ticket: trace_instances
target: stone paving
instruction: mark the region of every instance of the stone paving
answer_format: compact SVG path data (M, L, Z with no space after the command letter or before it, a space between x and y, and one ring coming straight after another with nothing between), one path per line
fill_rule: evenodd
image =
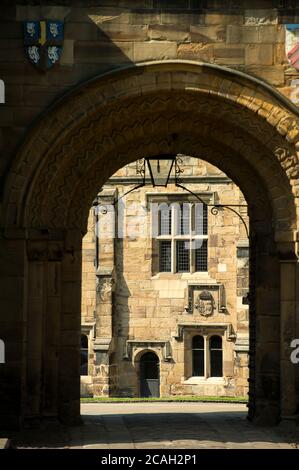
M70 428L59 426L55 423L49 423L41 429L24 431L14 436L13 443L17 448L73 448L96 449L187 449L191 448L200 449L212 448L229 449L246 449L257 448L284 449L297 448L299 441L299 432L292 428L279 426L274 428L256 427L246 421L246 406L241 404L197 403L151 403L97 404L82 404L82 414L84 425Z

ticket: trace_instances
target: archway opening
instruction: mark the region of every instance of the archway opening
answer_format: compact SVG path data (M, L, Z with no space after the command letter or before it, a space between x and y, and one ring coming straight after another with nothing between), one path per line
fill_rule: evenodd
M172 400L179 398L198 400L207 398L248 401L249 323L249 243L249 222L247 202L237 185L220 170L202 159L180 155L180 171L184 178L179 184L176 175L172 175L167 185L153 187L149 175L145 174L144 185L140 185L140 160L129 164L117 171L99 191L89 212L87 233L83 239L82 252L82 331L89 330L92 334L89 355L89 378L81 377L82 396L109 399L142 397L145 392L140 386L142 372L140 358L144 351L150 349L160 357L161 365L159 396ZM202 348L195 344L197 337L202 339Z
M282 416L295 414L298 406L295 375L286 345L290 343L292 326L296 327L296 259L297 227L296 204L298 169L295 143L298 139L297 121L285 102L248 78L202 64L167 63L163 64L147 64L96 79L52 108L47 117L42 119L21 148L7 178L1 215L6 236L1 239L2 252L14 252L15 265L4 258L6 270L20 281L19 297L22 304L18 333L15 337L18 377L14 384L14 396L19 397L21 419L56 415L65 422L77 421L80 413L80 372L81 242L87 227L88 212L99 189L116 171L139 158L168 154L181 154L203 159L223 171L242 191L247 202L250 219L250 338L249 417L257 422L277 423ZM100 292L108 312L110 289L107 272L101 274ZM104 370L111 365L102 361L109 347L108 341L95 343L95 352ZM128 342L123 353L130 361L138 346ZM161 356L167 362L169 354L166 344L160 344ZM187 328L181 328L173 334L180 340ZM109 330L108 314L101 328ZM92 325L86 325L87 334L93 337ZM9 302L14 303L14 296L9 293ZM43 283L35 283L40 278L44 279Z

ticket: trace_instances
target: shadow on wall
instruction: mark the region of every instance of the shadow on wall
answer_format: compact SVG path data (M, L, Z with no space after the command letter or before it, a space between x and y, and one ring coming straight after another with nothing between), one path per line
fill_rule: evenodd
M129 321L131 313L129 303L129 299L131 294L126 282L124 274L125 270L124 249L124 244L129 243L128 238L120 236L115 239L115 252L116 254L115 265L117 292L113 294L112 326L116 352L110 356L110 367L111 371L110 386L110 396L125 396L130 397L139 396L138 391L138 381L136 371L131 361L123 361L123 355L126 349L126 341L130 339L129 332ZM121 219L118 219L119 224L124 227L126 223L124 211L121 211ZM122 365L120 374L119 364Z
M115 0L108 0L104 2L95 1L85 2L71 2L71 6L49 6L19 5L17 1L1 9L0 28L0 76L6 87L6 102L0 114L0 150L3 154L0 164L0 186L16 150L20 146L28 128L53 103L76 86L93 77L120 67L132 65L136 62L170 59L186 59L213 62L214 48L226 42L226 25L222 24L219 15L227 12L233 24L243 24L245 10L254 15L256 11L263 15L266 10L261 10L260 1L244 0L235 4L231 1L215 2L207 0L174 0L169 2L164 0L129 0L122 2ZM46 73L41 73L28 60L24 52L23 29L22 21L37 20L64 20L64 33L63 52L60 62ZM272 1L273 6L279 9L278 24L294 23L299 9L293 8L297 2L290 0L277 0L277 5ZM238 41L235 45L237 56L224 63L220 46L220 55L216 62L231 66L243 67L244 55ZM205 13L210 15L210 25L206 26Z

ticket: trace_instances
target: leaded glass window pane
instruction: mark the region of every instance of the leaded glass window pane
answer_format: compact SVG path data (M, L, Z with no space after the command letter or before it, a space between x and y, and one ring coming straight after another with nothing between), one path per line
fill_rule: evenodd
M190 233L190 204L188 203L183 203L185 204L180 204L177 208L177 218L178 222L177 227L178 228L177 233L179 235L189 235Z
M171 272L171 241L160 241L160 272Z
M204 272L208 271L208 247L207 240L198 240L197 239L196 244L201 245L196 248L195 249L195 271Z
M159 235L171 235L171 231L172 213L171 208L165 204L159 210Z
M208 233L208 209L207 205L199 203L194 204L195 222L195 234L198 235L207 235Z
M190 270L190 248L189 250L190 243L187 241L177 241L176 244L176 256L177 272L189 272Z
M222 342L222 338L216 335L211 337L209 341L210 345L210 365L211 377L222 377L223 375L223 361Z
M195 376L204 376L204 338L201 336L194 336L192 340L192 375Z

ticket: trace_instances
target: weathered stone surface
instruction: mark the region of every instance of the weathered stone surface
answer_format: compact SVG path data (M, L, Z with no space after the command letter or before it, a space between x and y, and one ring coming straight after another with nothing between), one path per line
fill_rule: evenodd
M277 10L265 9L257 8L259 9L245 10L244 15L244 20L246 25L251 25L272 24L277 24L278 20L278 17Z
M120 24L110 23L103 23L99 30L101 36L106 36L108 40L113 41L126 41L124 42L133 41L140 41L148 39L148 25L142 25ZM152 38L149 36L152 40L156 38Z
M257 65L261 63L264 65L272 65L274 60L273 53L273 46L269 44L264 44L260 45L254 44L250 44L246 47L245 52L245 61L246 65Z
M134 50L133 55L134 61L139 62L149 60L159 59L159 60L177 58L177 44L169 41L156 41L154 42L143 42L145 43L134 42L133 46Z
M187 13L179 11L174 10L170 10L168 11L163 9L161 12L161 23L163 24L182 25L199 24L203 24L205 22L206 16L203 15L199 13Z
M229 64L237 64L241 65L244 64L245 60L245 52L244 47L239 47L231 45L232 46L215 45L214 48L214 60L216 63Z
M177 25L150 25L148 32L149 39L156 40L178 41L181 42L190 41L190 27L189 25L181 27Z
M281 86L284 82L284 70L282 66L254 66L250 65L252 66L248 66L248 72L252 73L253 75L261 78L265 80L274 86Z
M205 18L205 24L216 25L220 25L243 24L243 15L237 14L229 14L225 13L223 14L214 12L212 13L206 13Z
M98 42L80 41L76 41L74 51L74 56L76 61L83 64L87 63L96 64L119 64L128 62L133 59L133 43L135 48L135 43L130 42L126 43L121 42L117 43Z
M214 25L210 26L204 25L191 25L190 28L191 38L191 42L197 42L202 43L221 42L225 41L226 35L226 26L222 25Z
M195 60L212 61L213 57L213 46L209 44L201 43L194 43L190 44L180 44L178 47L177 53L178 57L188 59Z

